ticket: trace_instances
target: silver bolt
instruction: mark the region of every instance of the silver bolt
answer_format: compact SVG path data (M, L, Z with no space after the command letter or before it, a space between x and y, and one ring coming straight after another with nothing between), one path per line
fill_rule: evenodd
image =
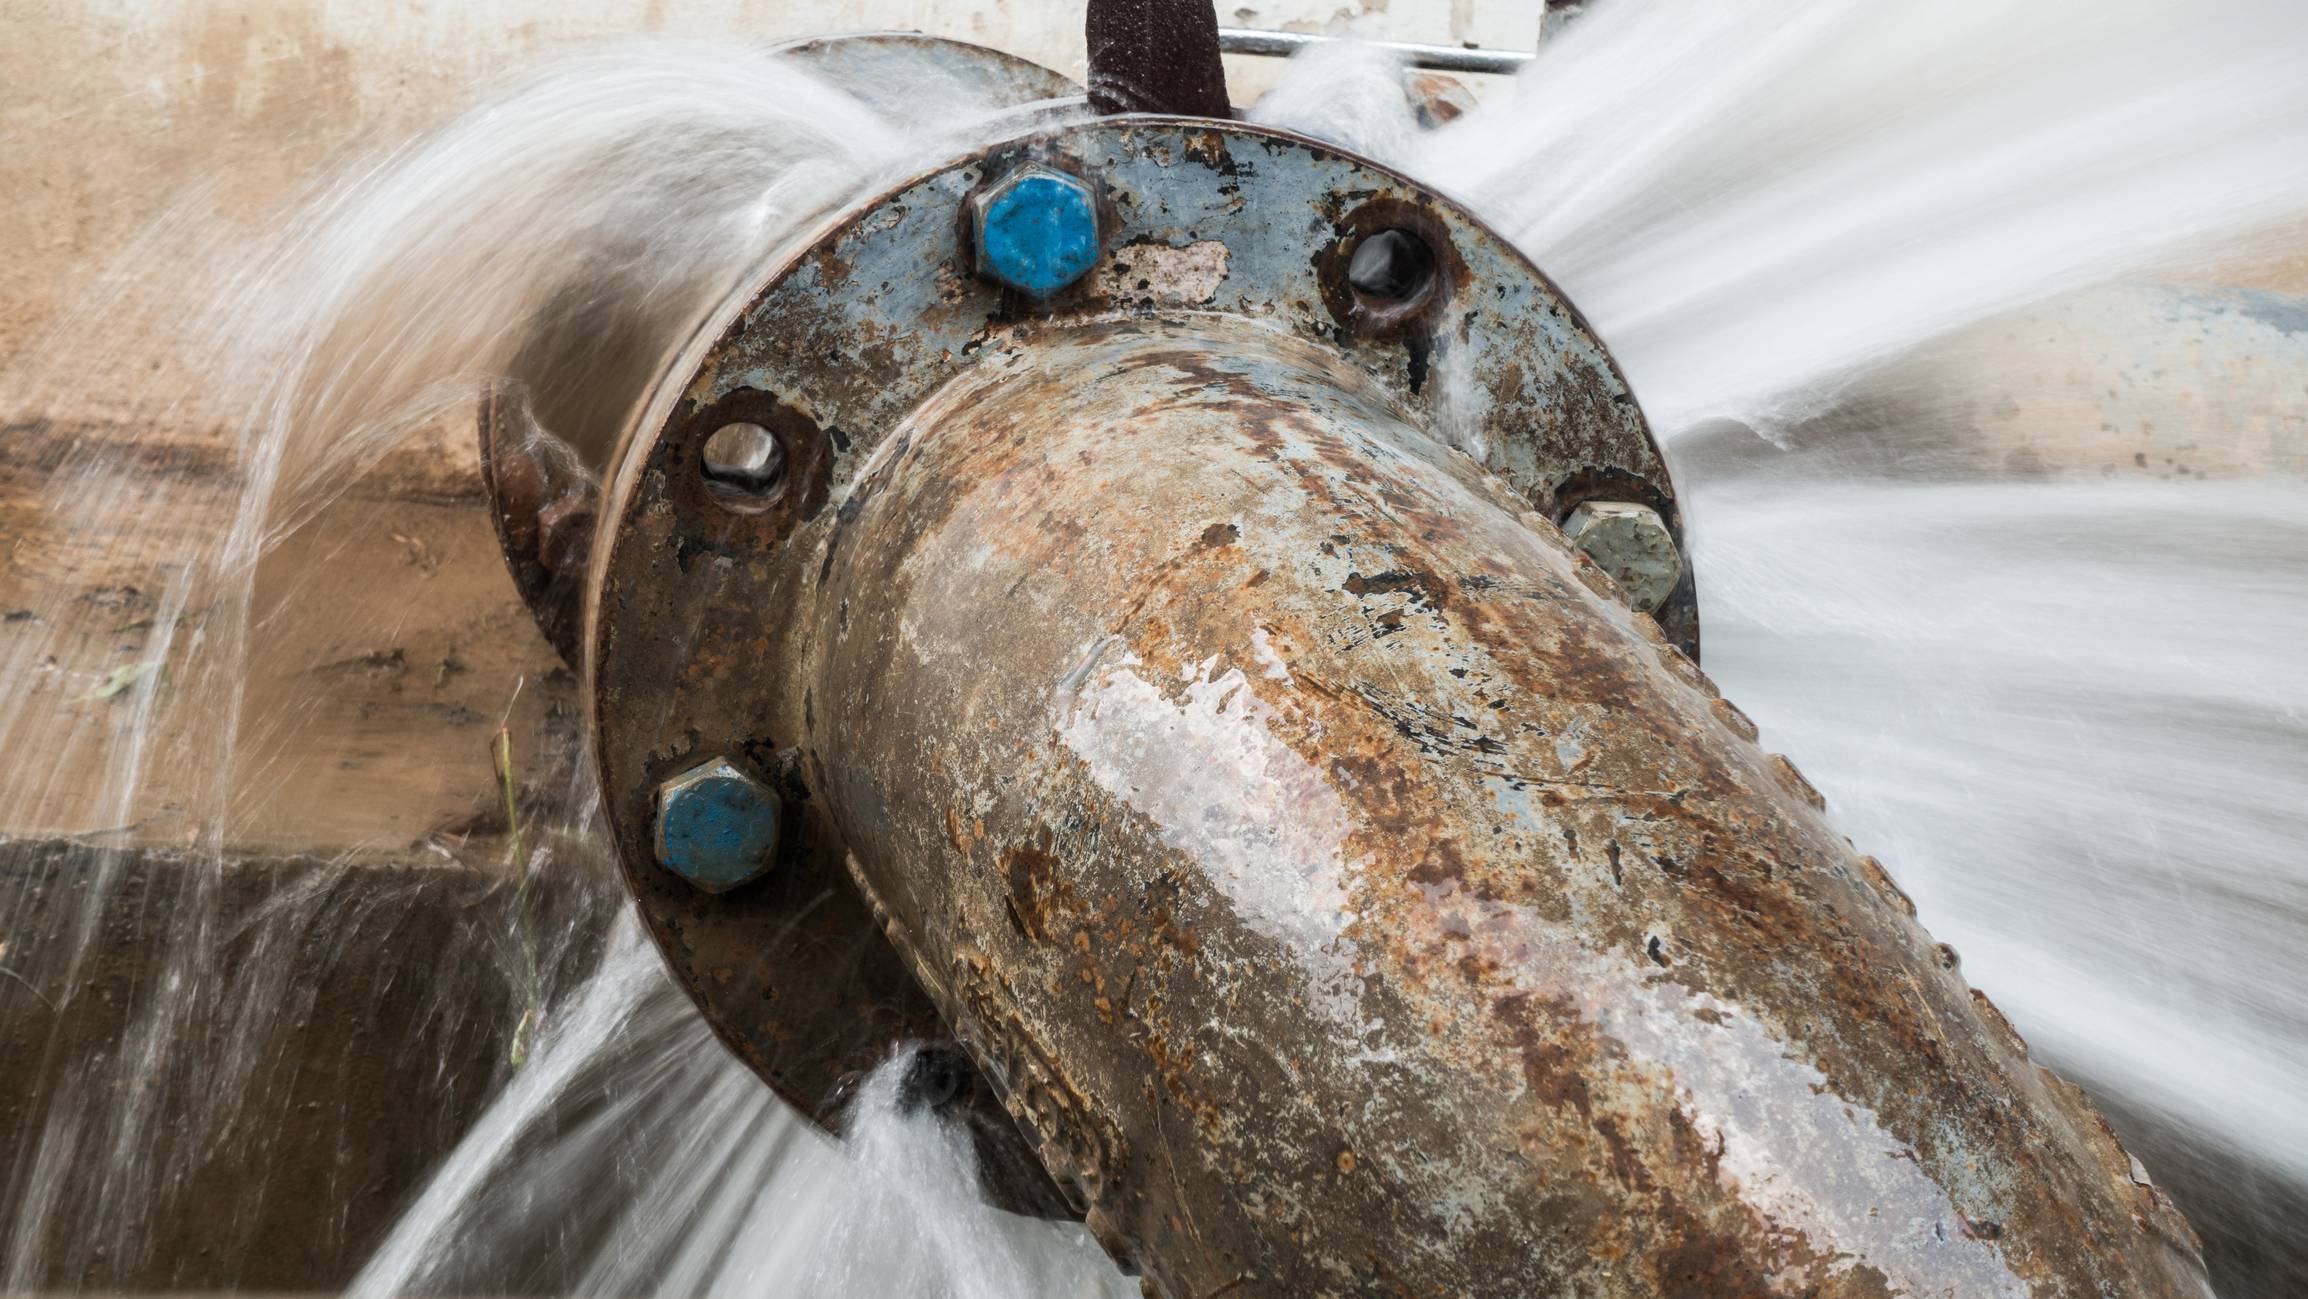
M709 483L730 494L756 498L772 496L783 484L786 457L775 435L758 424L738 422L721 426L707 440L701 456L701 470Z
M1659 608L1680 582L1684 566L1670 530L1655 510L1641 504L1606 501L1587 501L1576 507L1561 525L1567 538L1619 584L1635 611L1649 613Z

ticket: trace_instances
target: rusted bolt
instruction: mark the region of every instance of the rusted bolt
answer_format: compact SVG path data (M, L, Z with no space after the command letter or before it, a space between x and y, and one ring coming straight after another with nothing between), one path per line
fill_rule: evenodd
M774 862L781 824L780 800L769 787L725 759L714 759L666 782L658 791L655 846L658 862L704 892L722 893L762 876Z
M596 510L591 494L581 494L555 501L538 512L536 519L537 538L536 555L538 562L551 572L563 574L580 572L586 564L596 521Z
M1563 522L1563 531L1573 544L1620 584L1636 611L1648 613L1660 607L1681 580L1683 563L1670 530L1656 511L1642 504L1591 500L1576 507Z
M1088 184L1078 177L1037 165L1017 168L969 200L977 269L989 278L1037 299L1045 298L1080 279L1099 260L1100 234L1095 197Z
M784 450L775 435L759 424L735 422L721 426L709 437L701 453L700 471L716 495L734 504L760 506L773 502L784 486L786 461Z

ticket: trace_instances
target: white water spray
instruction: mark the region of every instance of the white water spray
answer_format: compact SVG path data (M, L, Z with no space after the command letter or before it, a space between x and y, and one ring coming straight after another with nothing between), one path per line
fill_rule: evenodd
M2304 728L2296 649L2308 636L2300 485L1863 482L1764 457L1732 480L1684 467L1713 673L1830 795L1841 824L1916 893L1925 919L2049 1055L2203 1144L2277 1163L2308 1182L2308 1114L2288 1100L2308 1060ZM1724 414L1771 427L1865 383L1864 367L1953 327L2102 278L2199 254L2308 208L2308 12L2282 0L1880 4L1618 0L1568 28L1512 92L1446 132L1412 144L1370 58L1337 53L1297 71L1259 117L1363 144L1485 211L1562 284L1616 351L1664 436ZM47 734L18 700L0 718L9 746L106 745L123 825L150 813L147 776L180 763L211 774L189 816L202 854L177 908L165 970L120 1058L85 1061L81 1104L51 1112L7 1230L11 1288L30 1288L85 1237L129 1254L153 1212L232 1130L227 1115L180 1144L156 1125L171 1089L237 1094L266 1064L235 1043L291 992L217 964L216 877L237 809L263 799L302 702L247 695L253 641L298 603L258 580L277 543L401 439L504 379L533 320L615 306L677 346L691 323L815 214L969 122L885 121L833 89L732 48L619 52L556 73L318 195L271 248L144 333L170 375L210 375L216 399L147 401L181 424L221 418L232 428L234 531L174 568L166 624L200 643L199 674L106 733ZM1097 1293L1122 1284L1079 1234L1003 1218L974 1203L964 1150L931 1121L899 1113L892 1069L875 1075L846 1157L801 1126L716 1045L626 929L593 973L554 990L537 1050L361 1277L363 1293L512 1290L548 1273L585 1293ZM11 381L11 409L69 388L92 338L124 347L102 300ZM68 997L97 912L61 933L9 931L9 970ZM56 513L118 509L140 490L140 465L83 454L55 477ZM153 707L216 710L201 753L152 752ZM284 902L264 923L298 936L315 913ZM105 893L112 857L73 862ZM36 679L38 656L0 666L10 683ZM153 239L185 257L182 221ZM157 1090L108 1100L131 1077Z
M827 1296L913 1295L984 1299L1043 1293L1088 1299L1135 1294L1078 1226L1021 1219L981 1203L974 1153L965 1132L907 1102L904 1088L913 1053L902 1051L864 1080L849 1118L850 1138L837 1145L780 1103L710 1033L627 917L599 971L552 1021L534 1060L445 1166L352 1287L353 1295L467 1294L532 1284L521 1264L559 1252L573 1294L736 1297L791 1293ZM614 1188L615 1194L573 1194L571 1187Z
M9 979L49 1006L59 1053L96 932L125 909L151 908L152 978L136 987L123 1040L97 1055L54 1062L72 1081L53 1086L0 1226L1 1287L23 1291L136 1277L221 1152L265 1148L263 1107L295 1072L275 1055L285 1010L311 994L290 984L291 961L250 959L243 948L305 950L333 932L342 898L312 887L243 919L227 908L246 820L272 800L289 762L323 761L302 728L330 691L326 665L280 659L273 647L337 576L324 561L284 562L282 544L339 507L350 484L438 424L468 444L475 399L522 379L521 348L539 329L594 330L653 364L747 275L828 208L976 124L941 98L937 121L890 119L786 60L720 47L655 45L573 62L315 189L259 247L238 247L190 201L134 250L137 260L190 267L185 294L163 310L98 289L5 384L0 409L102 412L118 427L143 427L150 445L123 446L70 427L30 431L25 463L58 462L46 485L48 518L143 519L126 544L166 555L139 663L117 682L62 682L46 669L70 650L39 633L21 640L0 710L0 748L24 756L2 799L12 825L49 824L50 772L89 769L78 752L105 754L104 828L88 844L28 863L38 875L15 898L70 897L64 924L0 915ZM536 970L459 958L419 1000L499 1005L505 981L550 997ZM188 847L151 872L153 897L118 897L125 833ZM82 399L92 356L145 357L151 374L121 394ZM593 835L584 792L558 794L559 822L528 826L536 869L554 835ZM174 447L223 464L220 473L155 481L152 458ZM583 948L614 890L604 872L575 891L600 895L556 942ZM224 519L221 534L184 538L169 531L177 517ZM244 1224L263 1213L261 1179L242 1185ZM29 608L34 627L71 627L62 609ZM622 413L560 403L579 417L615 423ZM520 393L538 411L564 394L531 388ZM238 1241L202 1241L229 1257Z
M2232 254L2245 234L2308 208L2308 15L2289 0L2173 4L2163 0L1954 0L1918 6L1857 0L1638 0L1594 5L1524 73L1510 95L1446 129L1417 157L1413 172L1485 212L1565 289L1625 366L1663 435L1712 416L1757 419L1804 400L1825 380L1989 313L2209 247Z

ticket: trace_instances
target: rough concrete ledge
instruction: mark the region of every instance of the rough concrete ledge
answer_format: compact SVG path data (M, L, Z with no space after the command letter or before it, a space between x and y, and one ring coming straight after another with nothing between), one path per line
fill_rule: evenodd
M281 858L214 863L160 850L114 851L78 841L0 841L0 1090L0 1278L63 1290L310 1289L344 1285L512 1070L508 1049L530 1000L518 935L522 902L513 881L481 871ZM600 880L566 875L536 882L527 901L542 947L538 986L545 994L591 963L611 892ZM165 1005L170 967L204 969L197 999Z

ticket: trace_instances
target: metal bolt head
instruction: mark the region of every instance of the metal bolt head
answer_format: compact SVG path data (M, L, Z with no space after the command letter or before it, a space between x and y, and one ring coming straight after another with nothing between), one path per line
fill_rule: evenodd
M1042 166L1019 167L970 200L977 268L985 276L1037 299L1045 298L1080 279L1099 259L1100 235L1095 198L1089 185L1080 178Z
M1656 511L1642 504L1590 500L1576 507L1562 524L1566 537L1619 584L1635 611L1649 613L1660 607L1680 582L1684 566L1672 534Z
M708 438L702 450L700 469L707 481L722 492L744 497L773 498L783 482L786 462L784 449L774 434L756 423L735 422L721 426Z
M582 572L588 558L596 517L594 501L589 494L564 498L546 506L536 516L537 539L536 554L539 563L555 574L573 574Z
M782 819L780 800L771 788L726 760L716 758L667 781L658 791L655 848L659 863L702 891L719 894L759 878L774 864Z

